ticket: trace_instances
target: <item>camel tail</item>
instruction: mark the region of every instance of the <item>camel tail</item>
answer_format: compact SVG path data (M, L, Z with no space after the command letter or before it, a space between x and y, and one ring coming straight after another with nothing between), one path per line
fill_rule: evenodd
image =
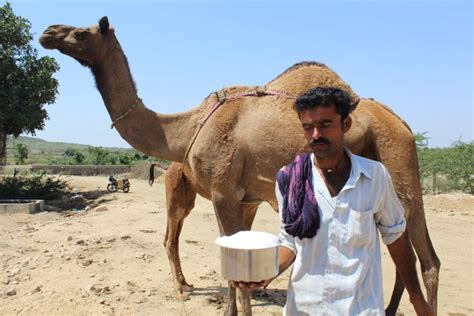
M167 169L168 168L158 163L152 163L149 170L149 181L148 181L150 186L152 186L154 182L155 178L154 173L154 168L157 167L161 170L161 171L166 172Z

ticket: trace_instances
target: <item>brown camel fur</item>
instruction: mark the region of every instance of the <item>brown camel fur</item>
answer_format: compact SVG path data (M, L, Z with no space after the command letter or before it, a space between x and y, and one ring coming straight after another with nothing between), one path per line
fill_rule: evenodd
M40 42L45 48L56 49L76 59L83 65L91 68L99 90L116 129L129 144L138 150L152 156L183 163L185 179L191 181L181 185L179 175L173 178L175 189L169 185L169 208L182 204L183 188L186 193L186 209L191 209L196 191L212 201L221 235L230 235L241 230L250 229L259 203L266 201L276 208L274 192L274 178L278 169L292 160L296 153L308 150L297 115L292 108L294 97L316 86L337 87L349 92L356 106L358 97L343 80L327 67L319 63L307 62L296 64L266 85L267 91L281 91L277 96L266 93L254 93L249 96L222 99L222 94L211 94L197 107L187 112L171 115L163 115L146 108L139 98L124 54L106 17L98 25L82 28L63 25L52 25L41 35ZM383 162L391 173L396 190L405 208L408 223L407 231L420 261L429 303L436 309L436 303L440 262L435 253L428 234L423 208L414 138L407 125L386 107L370 99L362 99L352 114L353 126L346 138L346 144L354 153ZM190 212L172 210L169 214L167 241L174 240L177 254L177 241L184 217ZM237 314L235 288L229 286L226 314ZM390 313L397 306L403 289L403 282L398 278L390 307ZM248 91L256 91L256 87L231 87L223 90L228 97ZM178 292L189 289L180 271L173 276L178 285ZM250 315L249 293L242 293L243 312ZM222 104L204 124L199 124L219 99ZM178 261L176 254L176 259L170 258L172 268Z

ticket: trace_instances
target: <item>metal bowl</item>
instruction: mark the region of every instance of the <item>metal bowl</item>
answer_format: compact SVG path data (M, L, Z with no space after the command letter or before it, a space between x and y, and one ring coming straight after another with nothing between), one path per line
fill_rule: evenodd
M229 280L251 282L249 281L257 282L270 279L274 277L278 274L278 245L270 248L252 249L239 249L223 247L221 245L221 272L223 277Z

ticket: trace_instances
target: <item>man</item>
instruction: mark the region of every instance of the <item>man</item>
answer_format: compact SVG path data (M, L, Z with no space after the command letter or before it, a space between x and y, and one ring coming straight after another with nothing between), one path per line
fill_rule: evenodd
M423 297L417 277L414 254L405 232L406 225L403 209L394 191L391 179L386 169L381 163L354 155L343 145L344 135L351 127L351 118L349 114L352 109L349 95L337 88L315 88L300 96L294 104L312 153L298 156L293 163L282 168L277 175L276 191L281 219L279 257L279 275L294 262L290 279L284 315L384 315L380 247L376 227L379 231L406 286L412 303L418 315L435 315ZM234 282L235 286L247 289L266 287L271 279L257 283Z

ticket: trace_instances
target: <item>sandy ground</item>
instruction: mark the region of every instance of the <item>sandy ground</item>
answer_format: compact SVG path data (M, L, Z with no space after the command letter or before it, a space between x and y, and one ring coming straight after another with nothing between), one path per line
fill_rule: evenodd
M47 212L31 215L20 213L0 215L0 315L199 315L223 315L223 303L227 282L220 277L219 249L214 243L218 230L211 203L201 198L197 199L195 208L184 224L180 247L183 269L188 282L196 286L187 301L175 301L171 275L165 250L162 244L166 228L166 212L163 182L159 181L151 188L145 180L133 180L130 194L119 192L111 194L104 191L107 181L107 177L69 177L69 184L79 192L96 191L95 202L107 208L99 212L92 208L87 211ZM442 262L439 293L439 315L474 315L473 298L473 241L474 197L463 194L425 196L426 212L429 230L435 247ZM268 290L254 293L252 301L253 311L255 315L280 315L285 299L285 293L288 277L286 273L273 282ZM253 229L277 234L278 218L268 205L263 205L259 211ZM394 278L394 267L383 245L385 300L389 299ZM400 314L415 315L405 294L400 307Z

